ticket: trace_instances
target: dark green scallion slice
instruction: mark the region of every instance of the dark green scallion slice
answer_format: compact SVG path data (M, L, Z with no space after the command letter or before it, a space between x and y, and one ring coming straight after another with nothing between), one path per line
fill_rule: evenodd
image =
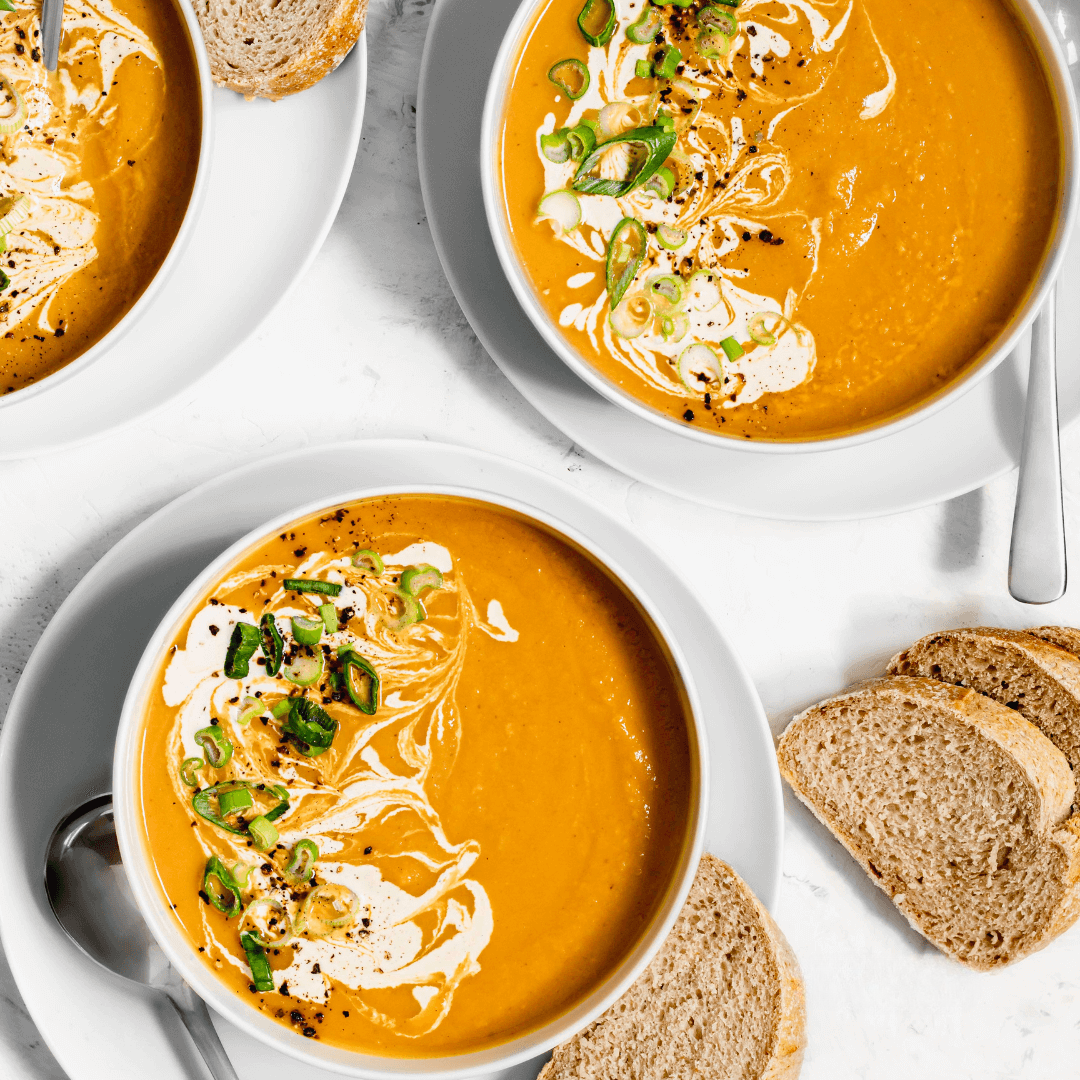
M266 993L273 992L275 987L270 966L266 956L265 949L260 943L256 935L249 932L244 932L239 936L252 974L252 982L256 991Z
M354 705L367 715L374 715L378 709L380 693L380 678L376 670L366 659L353 649L341 649L338 655L342 665L342 672L346 689Z
M419 598L425 590L442 588L443 580L441 572L435 567L428 565L422 565L407 568L401 575L399 585L402 591L412 596Z
M279 834L276 828L265 816L259 815L252 819L248 825L248 833L258 851L265 852L271 850L276 844L279 838Z
M312 579L289 578L284 580L283 585L286 590L304 593L326 595L335 597L339 595L342 588L340 584Z
M577 20L580 31L587 42L594 47L603 47L610 41L617 28L616 12L612 0L586 0Z
M217 855L213 855L206 864L202 886L202 892L211 905L230 918L238 915L242 907L241 890L233 875Z
M260 645L265 661L265 671L267 675L275 676L279 673L284 655L284 641L276 622L275 617L271 612L263 615L260 621Z
M290 711L292 698L284 698L273 706L270 711L274 718L279 719Z
M0 10L12 12L16 11L16 9L10 0L0 0Z
M627 27L626 36L633 44L647 44L653 42L662 27L662 17L655 7L647 5L640 18L634 23Z
M644 186L644 190L654 192L662 199L666 200L673 193L675 185L675 177L673 171L666 166L662 166Z
M575 58L568 58L557 62L548 72L549 80L572 100L579 100L587 91L590 84L590 75L587 66L581 61Z
M253 806L253 799L249 790L245 786L228 791L219 793L219 812L223 817L236 812Z
M199 783L199 779L197 775L197 771L202 769L205 763L203 758L199 757L189 757L182 761L180 769L180 774L183 781L186 785L193 788L198 787Z
M220 727L212 725L195 732L194 739L203 749L205 758L208 764L215 769L223 768L232 758L234 747Z
M399 615L395 617L384 617L384 621L389 629L393 631L399 631L410 625L426 620L426 611L422 603L414 596L400 589L389 590L401 605L402 609Z
M193 796L192 806L197 814L228 833L243 836L248 834L248 824L237 816L235 824L229 821L222 812L220 802L222 796L244 788L254 797L262 798L273 797L278 801L262 815L268 820L273 820L284 814L289 808L289 795L287 789L278 785L266 786L243 781L227 781L198 792Z
M384 565L380 556L374 551L370 549L361 549L354 554L352 558L353 565L360 569L365 571L376 577L381 576L384 571Z
M716 0L716 2L721 4L727 7L733 8L737 8L740 4L742 0Z
M613 231L608 245L606 265L606 279L611 309L615 309L633 282L645 256L647 241L647 236L643 225L634 218L624 218Z
M572 185L575 190L583 193L621 197L647 182L664 163L674 149L677 138L675 130L667 131L660 127L652 126L633 129L606 141L595 148L580 164ZM593 174L608 148L617 143L629 144L633 152L629 177L621 180L607 179Z
M0 291L6 290L11 285L10 279L6 273L0 268Z
M338 727L338 722L313 701L303 697L291 698L291 708L282 727L282 732L296 744L303 755L307 757L317 757L330 748Z
M682 54L678 47L672 44L667 44L662 47L654 62L654 69L657 76L668 80L676 78L678 65L682 62Z
M720 33L729 38L734 36L738 33L739 27L738 21L732 13L716 6L706 6L699 10L696 17L697 24L704 33Z
M238 622L235 626L227 648L224 669L225 677L232 679L243 679L249 674L249 661L261 643L261 636L257 627L245 622Z
M599 127L598 122L591 120L582 120L578 125L567 133L567 137L570 147L572 161L579 161L592 152L596 144Z

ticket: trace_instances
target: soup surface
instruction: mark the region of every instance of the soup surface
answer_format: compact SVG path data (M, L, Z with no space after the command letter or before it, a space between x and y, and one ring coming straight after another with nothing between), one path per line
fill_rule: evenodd
M0 257L0 392L7 394L44 378L87 350L117 324L144 291L166 257L186 213L197 168L202 119L196 63L188 35L177 11L168 0L74 0L66 4L58 71L46 72L40 53L39 5L19 4L14 12L0 12L0 43L5 59L0 68L0 129L0 229L7 245Z
M420 1057L475 1051L525 1033L567 1011L610 975L636 943L663 901L686 843L693 783L685 691L651 624L618 584L581 552L518 515L468 500L409 495L342 506L298 523L247 552L193 607L164 658L147 712L138 767L146 838L164 896L188 939L212 970L254 1008L307 1036L364 1053ZM249 652L247 675L228 665L238 623L252 639ZM278 675L269 616L282 637Z
M852 432L906 412L955 381L993 341L1031 290L1054 226L1062 169L1056 107L1044 72L1026 33L1000 0L957 0L932 14L912 0L746 0L738 6L651 6L647 0L614 0L614 32L606 44L590 46L577 22L582 0L548 0L526 33L506 100L497 165L515 248L544 308L576 351L634 398L698 428L723 435L774 440L816 438ZM581 19L602 42L612 4L595 0Z

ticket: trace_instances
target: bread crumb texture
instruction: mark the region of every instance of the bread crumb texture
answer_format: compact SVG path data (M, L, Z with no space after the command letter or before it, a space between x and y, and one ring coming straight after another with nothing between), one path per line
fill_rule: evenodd
M276 100L312 86L339 65L357 41L364 25L368 0L195 0L195 8L203 33L214 81L249 98L260 97Z
M1071 768L1060 750L1016 710L967 688L929 678L900 676L866 682L797 715L780 738L777 754L782 774L797 795L834 834L916 930L949 956L978 970L1002 966L1038 950L1075 921L1080 911L1080 824L1070 815L1074 789Z
M662 949L625 995L586 1029L554 1051L539 1080L666 1080L704 1076L718 1080L793 1080L799 1074L805 1043L805 1009L803 987L796 959L775 922L734 871L714 856L705 854L686 902Z

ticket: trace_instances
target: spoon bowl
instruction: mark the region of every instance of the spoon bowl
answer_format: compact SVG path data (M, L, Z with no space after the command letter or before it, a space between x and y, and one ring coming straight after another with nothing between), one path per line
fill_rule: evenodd
M80 950L101 966L129 980L163 992L176 1009L215 1080L238 1080L212 1023L206 1005L179 976L153 938L135 903L122 863L114 823L111 794L89 800L60 822L50 840L46 854L45 883L50 905L61 927Z

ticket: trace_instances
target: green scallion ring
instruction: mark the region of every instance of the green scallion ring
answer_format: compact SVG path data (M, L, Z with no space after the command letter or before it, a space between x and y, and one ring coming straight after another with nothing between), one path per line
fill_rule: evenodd
M319 849L313 841L305 838L297 842L293 849L292 856L284 871L284 875L291 884L302 884L310 880L314 872L314 865L319 857Z
M265 671L267 675L275 676L279 673L284 655L284 641L276 622L275 616L271 613L265 613L260 620L260 632L261 636L260 645L265 661Z
M218 855L212 855L206 865L202 885L202 893L211 905L230 918L239 914L242 904L240 887Z
M264 816L260 815L252 819L248 824L248 833L257 850L264 852L271 850L276 844L279 838L279 834L275 826Z
M321 619L314 619L301 616L294 616L291 620L293 637L299 644L311 646L317 644L321 639L325 626Z
M613 0L586 0L577 19L578 27L586 41L593 47L603 47L611 40L618 26Z
M653 42L662 27L662 17L655 8L647 5L640 18L626 29L626 36L633 44L647 44Z
M540 136L540 147L542 155L549 161L555 164L562 164L571 159L571 145L568 138L569 134L569 128L561 128L550 134L544 134Z
M199 778L195 775L197 770L201 770L205 763L204 759L200 757L189 757L182 761L180 769L180 774L183 781L187 786L194 788L199 786Z
M380 677L374 667L353 648L349 647L338 651L338 656L342 664L343 681L350 698L355 706L367 715L374 715L378 710L380 693Z
M195 731L193 738L203 749L206 762L215 769L223 768L230 760L233 754L233 745L220 727L213 725Z
M246 622L236 622L226 653L224 668L225 676L230 679L243 679L249 674L249 662L262 640L258 628Z
M384 565L380 556L374 551L370 549L361 549L354 554L351 561L354 566L367 572L376 577L381 576L384 571Z
M548 72L548 79L571 100L575 101L582 97L588 90L591 76L587 67L583 62L575 58L568 58L557 62Z

